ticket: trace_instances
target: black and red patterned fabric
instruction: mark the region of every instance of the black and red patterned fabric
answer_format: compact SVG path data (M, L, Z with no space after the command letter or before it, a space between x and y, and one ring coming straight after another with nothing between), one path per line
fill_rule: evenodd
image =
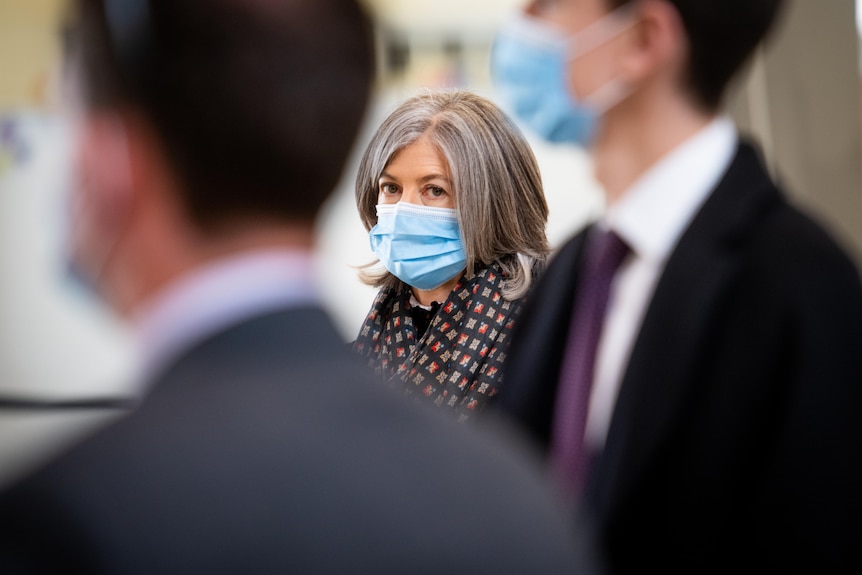
M353 345L354 350L368 360L368 364L386 383L403 388L405 393L429 400L438 406L454 409L462 422L483 408L496 393L501 383L513 325L521 307L521 301L507 301L500 292L500 284L505 279L498 265L492 265L479 271L471 277L462 276L446 301L441 304L424 334L415 324L410 287L402 283L397 288L384 288L378 293Z

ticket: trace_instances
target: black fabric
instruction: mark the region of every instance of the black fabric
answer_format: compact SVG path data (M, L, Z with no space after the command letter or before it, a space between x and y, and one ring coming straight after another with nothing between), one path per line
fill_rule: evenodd
M441 304L438 302L432 302L428 310L420 306L413 306L409 311L418 336L420 338L424 336L433 318L437 313Z
M267 315L241 323L201 344L157 377L154 387L138 408L0 495L0 573L126 574L345 573L591 573L575 555L580 535L558 509L523 442L503 428L458 425L435 410L415 404L371 380L320 309L296 309Z
M729 169L671 253L646 312L626 368L603 452L594 465L584 505L595 522L612 573L669 572L862 572L862 416L862 289L857 268L822 228L791 206L769 178L754 148L742 143ZM506 385L497 399L501 410L520 421L540 445L547 447L552 409L583 244L582 233L561 248L529 299L513 338Z

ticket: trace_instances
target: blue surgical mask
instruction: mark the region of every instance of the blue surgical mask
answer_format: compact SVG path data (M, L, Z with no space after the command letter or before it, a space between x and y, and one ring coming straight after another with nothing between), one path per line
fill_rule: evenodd
M466 266L466 255L455 209L430 207L401 202L395 204L378 204L377 209L378 222L369 233L371 249L388 271L410 286L422 290L436 289L462 272Z
M626 5L592 24L576 35L566 35L538 19L522 13L502 28L495 41L491 57L492 76L504 107L542 139L556 143L571 143L586 147L590 145L594 137L601 114L627 96L629 91L620 81L611 81L585 99L579 100L567 89L568 62L598 47L620 34L631 21L627 16L631 11Z

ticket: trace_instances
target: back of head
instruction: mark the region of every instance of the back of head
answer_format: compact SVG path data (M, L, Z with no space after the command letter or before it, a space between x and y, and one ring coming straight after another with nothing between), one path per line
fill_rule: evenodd
M679 14L685 29L689 48L686 75L683 80L694 102L706 111L715 112L721 105L726 89L748 60L758 45L769 33L783 4L783 0L661 0L673 5ZM607 0L612 8L636 3L640 0Z
M69 56L80 73L83 104L91 109L129 109L139 114L152 126L181 185L181 203L194 223L206 230L240 218L306 222L311 220L339 179L367 105L373 73L373 53L370 21L355 0L74 0L67 33Z

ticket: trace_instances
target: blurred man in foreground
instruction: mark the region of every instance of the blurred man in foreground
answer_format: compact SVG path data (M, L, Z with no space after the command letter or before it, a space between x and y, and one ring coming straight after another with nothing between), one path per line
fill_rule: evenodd
M312 277L313 223L319 207L338 181L364 114L374 73L370 24L355 0L79 0L72 3L67 57L77 84L77 181L73 221L74 263L106 302L134 325L143 352L142 401L136 410L7 490L0 498L0 573L86 573L476 573L577 572L570 522L558 512L526 452L520 454L517 440L470 430L403 404L403 400L370 381L348 352L320 305Z

